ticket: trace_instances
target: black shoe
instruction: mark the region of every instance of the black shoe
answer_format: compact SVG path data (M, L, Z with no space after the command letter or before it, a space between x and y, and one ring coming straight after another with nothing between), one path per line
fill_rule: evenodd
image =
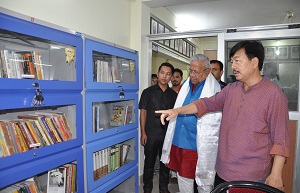
M178 184L178 182L177 178L170 178L169 183L174 184Z
M171 193L167 190L160 190L160 193Z

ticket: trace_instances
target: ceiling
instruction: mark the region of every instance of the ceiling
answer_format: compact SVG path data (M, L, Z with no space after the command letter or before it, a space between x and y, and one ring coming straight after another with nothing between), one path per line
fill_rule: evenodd
M213 1L215 0L143 0L143 1L148 7L153 8L169 6L181 5L192 4L202 2Z
M186 31L197 30L216 29L229 28L253 26L269 25L287 23L300 23L300 0L224 0L143 0L143 3L149 7L154 9L158 7L164 7L174 15L178 21L184 25L180 26L175 26L175 31ZM292 10L293 16L287 19L287 13Z

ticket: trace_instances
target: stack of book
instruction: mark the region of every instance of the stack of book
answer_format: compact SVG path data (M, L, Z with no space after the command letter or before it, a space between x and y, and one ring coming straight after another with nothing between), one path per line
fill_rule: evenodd
M9 120L0 120L0 157L3 157L23 152L39 147L47 146L72 139L72 134L70 126L66 117L64 113L58 112L35 112L35 114L19 115L16 117L19 119Z
M94 60L94 81L97 82L120 82L120 80L118 74L118 69L116 65L112 65L111 62L106 61L102 60Z

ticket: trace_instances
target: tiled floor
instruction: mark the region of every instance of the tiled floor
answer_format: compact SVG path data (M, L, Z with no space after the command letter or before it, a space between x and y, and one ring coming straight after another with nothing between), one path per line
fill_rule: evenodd
M175 179L172 179L171 181L170 179L169 188L170 193L175 193L179 192L178 185L178 184L173 181ZM159 176L157 173L155 176L154 174L153 184L153 188L152 193L159 193L159 186L158 182ZM143 193L143 184L141 179L141 185L139 187L139 193Z

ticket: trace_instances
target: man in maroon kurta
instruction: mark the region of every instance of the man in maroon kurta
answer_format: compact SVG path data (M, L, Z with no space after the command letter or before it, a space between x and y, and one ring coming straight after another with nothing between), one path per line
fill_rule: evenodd
M261 43L257 41L243 41L236 44L230 51L230 55L233 73L238 81L227 86L214 96L198 100L193 103L179 108L162 111L158 111L155 113L162 113L161 118L162 123L164 123L164 119L169 120L179 114L191 114L196 113L198 117L210 112L222 110L223 114L220 130L218 155L216 165L216 176L215 185L227 181L232 181L245 180L262 182L279 189L283 190L282 170L285 160L289 156L290 140L290 132L288 112L287 100L282 90L273 83L261 76L260 71L263 67L264 55L264 49Z

